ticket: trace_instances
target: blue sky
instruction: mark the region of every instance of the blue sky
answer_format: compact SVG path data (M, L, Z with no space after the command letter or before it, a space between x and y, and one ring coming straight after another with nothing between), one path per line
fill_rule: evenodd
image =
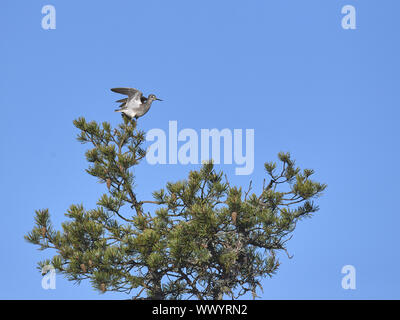
M282 256L282 265L277 275L264 281L263 299L399 299L399 217L397 205L399 173L397 169L399 126L399 44L398 40L400 3L394 0L346 1L295 0L279 1L153 1L40 1L2 0L0 7L0 27L2 31L0 98L2 113L0 120L1 172L0 192L2 208L0 230L0 299L121 299L129 296L110 293L101 296L86 283L77 286L57 275L56 290L43 290L36 262L52 253L39 251L22 238L33 227L34 209L49 208L57 228L65 219L64 214L71 203L83 203L86 208L92 208L105 187L84 172L86 147L75 140L77 131L72 124L73 119L82 116L89 120L119 122L121 117L114 112L116 96L108 88L120 86L139 87L145 94L154 93L166 101L157 103L139 123L143 131L158 128L168 131L168 121L177 120L179 130L186 128L255 129L255 170L250 176L234 176L234 165L221 165L234 183L244 186L252 179L254 187L260 189L264 177L263 162L276 159L278 151L289 151L300 166L315 169L317 180L328 184L328 189L318 202L321 209L314 217L299 224L288 247L293 259ZM195 165L150 165L143 162L137 170L137 192L140 198L150 200L151 192L164 186L166 182L184 178ZM357 13L357 30L344 30L341 26L341 7L349 4L355 6ZM43 30L41 8L48 4L56 6L56 30ZM343 265L353 265L356 269L356 290L344 290L341 286Z

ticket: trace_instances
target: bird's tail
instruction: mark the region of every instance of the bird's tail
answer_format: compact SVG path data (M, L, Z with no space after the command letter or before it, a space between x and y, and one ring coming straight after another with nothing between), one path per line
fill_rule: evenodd
M122 112L122 109L116 109L113 111L118 112Z

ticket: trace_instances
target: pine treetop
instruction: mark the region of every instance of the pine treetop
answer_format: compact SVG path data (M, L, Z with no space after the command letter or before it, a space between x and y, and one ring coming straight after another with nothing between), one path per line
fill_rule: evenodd
M140 163L146 153L143 147L145 133L137 129L136 122L125 119L114 130L109 123L88 122L82 117L73 122L79 130L78 141L91 145L85 156L90 165L86 171L105 185L105 193L99 197L96 208L87 210L81 205L71 205L65 214L68 219L62 225L62 231L56 231L52 225L48 209L36 210L34 229L25 236L26 240L38 246L41 250L52 249L57 253L52 258L38 263L40 271L46 265L51 265L70 280L77 282L88 279L95 289L103 293L109 291L134 293L134 299L221 299L226 296L235 299L249 292L256 296L262 278L276 273L280 264L277 253L282 251L287 253L286 244L291 238L298 221L318 211L318 207L313 201L322 194L327 186L309 179L315 172L310 169L301 170L288 153L278 153L278 162L265 163L266 178L259 194L252 192L252 182L246 190L230 184L223 172L217 172L212 161L203 164L198 171L191 171L185 180L167 183L166 187L154 192L152 200L139 200L135 192L135 176L132 169ZM149 203L158 208L152 213L144 209Z

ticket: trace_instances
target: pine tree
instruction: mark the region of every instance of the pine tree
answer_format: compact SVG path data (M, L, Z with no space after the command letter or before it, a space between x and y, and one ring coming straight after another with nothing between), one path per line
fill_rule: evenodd
M252 193L251 181L247 190L231 185L224 173L216 171L212 162L204 163L199 171L191 171L187 179L172 183L167 183L166 187L153 193L153 199L148 201L137 199L134 186L135 178L132 168L138 165L145 156L144 143L146 134L136 128L136 122L125 119L117 128L112 129L109 123L88 122L82 117L73 122L79 130L78 141L92 145L85 155L90 167L85 171L106 185L105 192L98 201L96 208L88 210L81 205L71 205L65 214L68 220L62 224L62 231L56 231L51 222L48 209L36 211L34 229L25 236L26 240L44 249L53 249L56 254L50 259L39 262L40 271L46 265L51 265L68 279L77 282L88 279L95 289L103 293L109 291L135 293L134 299L221 299L228 297L235 299L250 291L255 298L262 278L275 274L280 264L277 253L282 251L287 253L286 244L300 219L311 216L319 208L312 201L320 195L327 185L312 181L310 177L315 171L308 169L302 170L296 166L289 153L278 153L279 163L265 163L265 169L269 182L263 184L260 194ZM157 210L151 213L145 210L147 204L155 205Z

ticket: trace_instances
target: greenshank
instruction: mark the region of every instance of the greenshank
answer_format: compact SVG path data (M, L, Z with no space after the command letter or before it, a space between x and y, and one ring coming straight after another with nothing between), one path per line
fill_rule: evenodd
M152 102L156 100L163 101L155 96L154 94L150 94L147 98L143 96L142 92L136 89L132 88L112 88L111 91L128 96L128 97L115 101L122 104L114 111L120 112L132 119L135 118L136 120L146 114L149 110L151 106Z

